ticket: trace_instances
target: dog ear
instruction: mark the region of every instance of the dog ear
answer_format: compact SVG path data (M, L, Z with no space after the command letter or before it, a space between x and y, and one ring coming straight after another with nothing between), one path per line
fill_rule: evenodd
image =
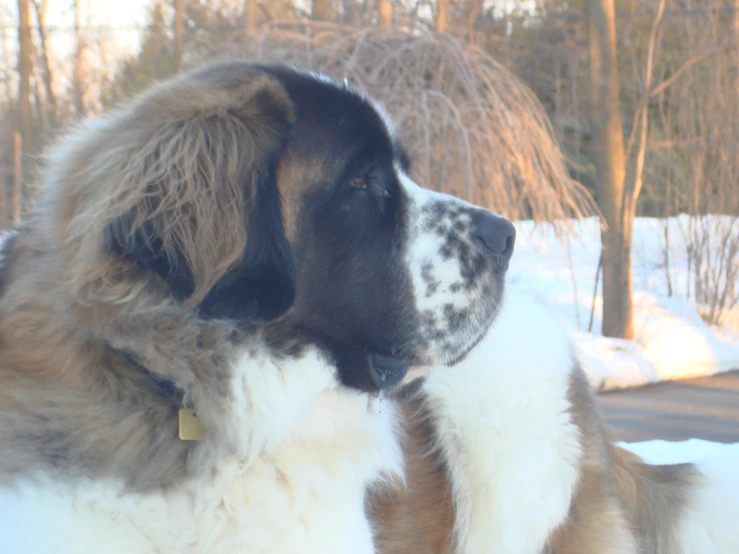
M164 280L174 298L208 318L225 318L251 322L268 322L285 312L292 303L295 287L295 265L283 223L280 197L274 173L293 121L292 105L281 83L240 63L211 67L167 83L135 102L124 121L124 131L146 132L121 168L120 185L110 201L116 206L126 206L125 211L109 221L104 231L105 246L111 253Z
M162 278L168 285L173 297L179 301L184 301L193 294L195 286L194 277L187 263L185 252L175 245L168 249L164 246L162 238L157 235L156 227L153 223L146 221L135 227L132 216L124 215L110 223L105 231L105 243L112 251L121 256L137 263Z
M264 182L257 184L251 215L247 224L247 241L243 256L237 266L222 276L199 305L201 316L208 318L227 318L242 321L266 322L277 318L291 306L294 300L296 272L292 250L284 230L280 197L274 180L274 167L265 174Z

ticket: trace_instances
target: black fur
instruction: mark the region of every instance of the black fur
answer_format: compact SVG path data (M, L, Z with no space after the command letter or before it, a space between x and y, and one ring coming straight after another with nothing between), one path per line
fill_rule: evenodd
M392 294L410 290L407 273L402 262L405 226L404 198L400 192L394 165L408 166L407 156L398 142L388 135L385 125L369 102L353 91L284 68L266 68L284 84L294 102L296 124L286 151L294 163L321 164L320 182L300 184L306 191L300 199L295 222L298 233L292 243L298 270L295 303L286 320L274 332L302 335L305 341L320 344L336 362L344 384L365 390L378 390L370 374L370 358L373 354L398 359L398 372L404 373L403 360L413 360L414 352L410 349L416 318L411 295ZM364 179L362 187L351 184Z
M247 323L264 323L275 319L285 313L292 304L295 293L295 263L292 250L285 234L279 193L274 182L274 167L271 167L259 185L252 213L248 218L246 247L239 264L220 279L199 306L199 311L202 316L210 319L225 318Z
M131 260L162 278L167 283L174 298L178 300L185 300L191 295L194 289L194 283L192 273L186 262L183 254L177 251L167 254L163 247L162 239L155 233L153 224L149 221L132 230L132 216L124 216L117 219L108 226L105 233L105 243L114 253Z
M6 283L7 277L7 272L10 265L8 258L14 240L16 235L14 233L2 240L2 244L0 247L0 298L5 292Z

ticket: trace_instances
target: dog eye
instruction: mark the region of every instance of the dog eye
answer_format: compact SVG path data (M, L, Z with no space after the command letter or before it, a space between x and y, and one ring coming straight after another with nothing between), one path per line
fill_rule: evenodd
M367 190L370 185L369 180L365 177L360 177L350 180L349 185L353 188L359 190Z

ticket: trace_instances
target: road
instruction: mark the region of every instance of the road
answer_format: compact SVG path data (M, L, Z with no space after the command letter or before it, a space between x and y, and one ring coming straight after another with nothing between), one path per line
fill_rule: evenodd
M739 443L739 370L715 376L663 383L636 389L602 393L597 396L607 420L614 432L617 440L638 441L655 439L680 440L695 438L727 443Z

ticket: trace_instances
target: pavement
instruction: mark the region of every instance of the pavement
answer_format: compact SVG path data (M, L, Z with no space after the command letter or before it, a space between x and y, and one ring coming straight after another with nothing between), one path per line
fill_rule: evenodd
M739 443L739 370L714 376L661 383L640 388L600 393L598 397L602 410L617 439L630 442L657 439L677 441L695 438L724 443Z

